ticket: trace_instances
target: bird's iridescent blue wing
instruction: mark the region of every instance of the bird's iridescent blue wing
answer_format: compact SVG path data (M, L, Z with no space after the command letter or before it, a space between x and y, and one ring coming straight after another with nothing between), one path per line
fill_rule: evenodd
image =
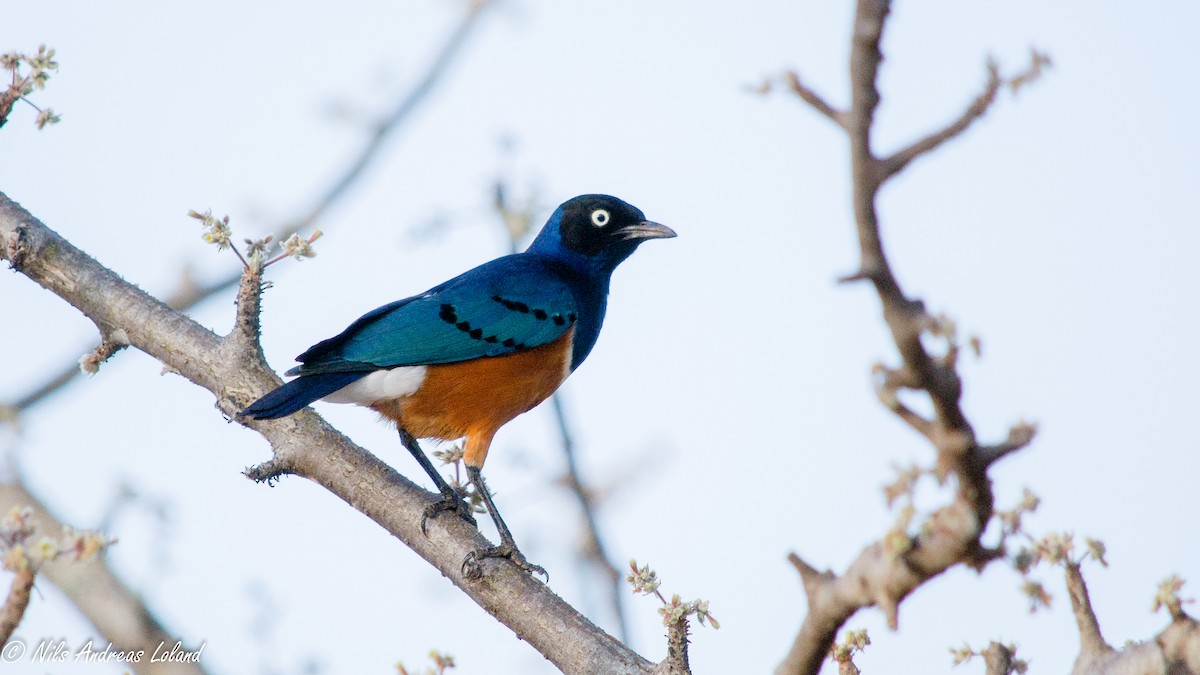
M348 372L412 365L447 363L507 354L545 344L562 336L577 320L576 300L566 280L532 256L512 255L487 263L422 294L384 306L366 314L339 335L315 345L298 358L302 365L292 370L297 374Z

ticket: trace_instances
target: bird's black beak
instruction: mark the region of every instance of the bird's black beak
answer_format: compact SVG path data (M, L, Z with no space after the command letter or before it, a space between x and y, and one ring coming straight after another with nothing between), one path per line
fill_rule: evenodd
M641 240L663 238L673 238L677 236L676 232L670 228L661 224L650 221L643 221L641 222L618 229L615 233L620 236L622 240Z

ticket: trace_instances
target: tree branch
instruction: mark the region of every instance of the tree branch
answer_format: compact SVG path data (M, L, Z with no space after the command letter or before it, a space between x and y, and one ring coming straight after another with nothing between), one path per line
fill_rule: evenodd
M812 107L843 129L847 128L846 113L833 107L819 94L801 81L798 73L794 71L788 71L784 76L787 83L793 92Z
M849 136L853 206L860 249L859 269L842 281L870 280L879 295L883 316L902 361L898 368L876 367L877 393L887 407L931 442L936 453L936 476L954 476L957 489L951 501L935 511L916 536L894 531L885 539L867 546L840 577L829 571L819 573L793 553L789 558L799 571L808 597L808 612L788 654L775 673L817 673L839 629L860 608L876 605L884 611L889 627L897 628L899 603L922 584L958 563L981 567L997 557L998 552L984 548L979 540L993 514L993 496L987 468L1000 458L1030 443L1035 427L1023 423L1013 428L1005 442L982 448L960 404L962 384L956 368L958 347L950 321L929 315L922 300L907 297L893 273L883 247L876 202L880 184L920 154L931 150L963 130L989 106L999 85L994 82L958 122L886 160L877 159L871 148L871 132L879 100L877 81L882 55L879 48L891 2L887 0L858 0L852 32L850 61L851 103L849 109L835 118ZM921 416L897 399L899 388L915 389L928 395L933 411L931 419ZM934 357L921 340L927 333L946 341L946 354Z
M958 118L944 128L934 132L887 157L881 161L885 178L890 177L900 172L914 159L933 150L967 130L970 125L982 117L994 102L1002 83L995 63L988 62L988 78L983 90Z
M650 663L598 628L538 581L503 561L490 562L484 581L470 582L462 576L461 563L467 553L488 544L477 531L455 518L431 520L428 537L420 533L421 513L436 499L345 437L309 410L287 418L268 422L238 420L262 434L271 444L277 461L325 488L387 530L429 562L482 608L516 633L565 673L641 673L650 670ZM216 396L218 408L230 416L281 382L272 370L236 341L221 338L127 282L67 242L10 199L0 193L0 254L17 270L81 310L98 325L124 330L131 344Z
M666 658L654 668L653 675L691 675L688 651L688 622L685 618L671 623L668 628L668 648Z
M1170 587L1173 596L1164 603L1172 619L1170 624L1152 640L1127 644L1122 650L1116 650L1103 639L1079 562L1068 560L1065 565L1067 587L1080 635L1080 651L1073 666L1072 675L1200 675L1200 625L1182 610L1183 601L1177 596L1178 586ZM1166 581L1165 586L1176 580L1181 587L1183 581L1173 578ZM1163 588L1155 603L1163 603Z
M994 61L989 60L987 66L988 77L983 90L962 113L959 117L945 127L932 133L887 157L881 161L883 176L885 180L901 171L913 160L933 150L963 133L975 122L984 116L995 101L1001 87L1007 84L1015 91L1040 77L1043 70L1051 62L1047 56L1036 50L1031 50L1031 63L1027 69L1010 78L1001 78L998 67Z
M20 622L28 606L36 576L36 572L31 567L27 567L14 574L9 592L3 605L0 609L0 645L6 645Z
M1103 638L1097 618L1093 610L1087 588L1078 562L1067 562L1065 566L1067 587L1069 597L1080 635L1080 652L1075 669L1079 671L1081 662L1095 664L1115 651ZM1084 667L1084 672L1091 669Z
M85 561L63 560L45 562L39 570L43 579L47 579L64 593L101 635L119 651L143 651L149 656L162 644L169 650L181 637L171 634L159 621L136 593L118 578L101 555ZM64 526L37 498L18 482L0 482L0 511L7 512L12 506L32 508L31 519L38 533L62 533ZM207 671L198 663L152 663L148 658L128 665L140 675L202 675ZM7 642L0 636L0 644Z
M993 641L989 645L982 653L985 663L986 675L1009 675L1013 670L1013 650L1006 646Z
M470 0L465 15L440 48L424 74L398 103L387 117L376 125L363 149L338 180L321 196L308 213L280 231L281 236L312 226L347 190L373 161L381 148L385 138L403 123L427 96L464 47L483 12L495 0Z
M1037 425L1022 420L1010 428L1007 438L999 444L978 447L978 453L981 463L985 466L989 466L1009 454L1025 447L1031 443L1037 432Z
M570 432L560 393L556 393L551 398L552 407L558 424L563 452L566 459L568 487L578 501L585 524L587 540L585 544L586 559L598 568L609 582L609 596L617 622L618 635L622 641L628 641L628 628L624 610L623 575L611 561L600 533L592 498L582 480L578 467L573 438Z

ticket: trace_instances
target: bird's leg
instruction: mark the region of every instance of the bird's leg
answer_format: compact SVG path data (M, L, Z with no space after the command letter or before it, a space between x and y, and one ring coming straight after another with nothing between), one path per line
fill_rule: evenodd
M467 578L476 579L483 575L479 562L485 558L508 558L519 568L532 574L540 574L548 580L548 573L540 566L530 563L517 547L510 531L501 517L485 484L479 467L467 465L467 474L476 492L480 496L496 526L501 540L500 545L472 551L465 558L462 565L462 571Z
M444 511L452 511L473 525L476 523L470 506L454 488L450 486L432 464L420 447L415 437L402 427L398 427L398 432L402 443L410 452L434 482L442 495L442 499L426 507L422 515L420 526L422 533L426 534L427 519Z

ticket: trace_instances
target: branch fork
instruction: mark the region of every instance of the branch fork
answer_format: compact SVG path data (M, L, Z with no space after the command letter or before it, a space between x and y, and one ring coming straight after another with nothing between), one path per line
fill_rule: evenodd
M876 394L889 410L929 441L936 453L934 475L941 481L953 478L958 485L952 500L931 515L918 535L910 536L901 528L863 550L842 576L816 570L794 553L788 557L800 574L810 607L791 649L776 671L779 675L817 672L840 627L860 608L875 605L884 611L889 627L897 628L899 603L924 582L958 563L980 568L1002 555L1001 550L985 548L979 540L993 514L992 488L986 470L994 462L1030 443L1036 427L1022 422L1015 425L1004 442L981 447L961 405L962 383L957 368L959 350L953 322L930 314L921 300L907 296L893 273L883 247L876 200L881 185L918 158L964 132L990 108L1005 81L990 62L984 90L954 121L889 155L879 158L872 149L871 133L880 99L876 83L883 56L879 48L891 2L887 0L858 0L852 29L850 63L851 97L849 108L839 110L790 72L784 76L792 92L847 133L850 150L853 204L860 251L858 270L838 281L871 281L880 300L882 312L901 360L898 366L876 365L873 370ZM917 412L900 400L900 389L916 391L928 396L933 412L931 417ZM1031 82L1048 61L1036 51L1030 70L1007 82ZM926 333L945 342L945 351L936 355L922 342Z

